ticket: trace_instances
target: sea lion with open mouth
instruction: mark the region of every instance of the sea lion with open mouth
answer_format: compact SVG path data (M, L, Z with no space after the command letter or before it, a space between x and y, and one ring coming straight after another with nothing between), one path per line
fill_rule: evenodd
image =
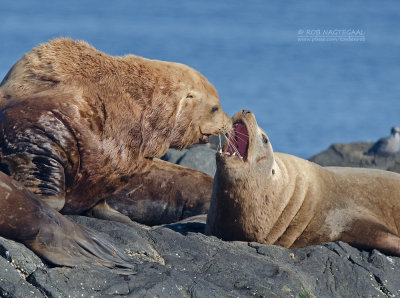
M323 167L291 155L280 153L274 153L268 137L264 131L258 127L255 117L250 111L242 110L233 117L233 128L223 149L217 156L217 170L213 184L213 193L207 218L206 233L230 241L237 240L279 245L288 248L295 248L341 240L361 248L378 249L388 254L400 256L400 174L379 170L355 168Z

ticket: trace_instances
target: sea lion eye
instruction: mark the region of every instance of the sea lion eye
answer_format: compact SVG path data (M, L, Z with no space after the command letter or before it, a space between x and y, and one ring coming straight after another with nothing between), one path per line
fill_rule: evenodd
M211 113L214 113L218 111L219 110L218 106L213 106L215 107L212 107Z
M266 136L264 134L262 137L264 143L267 144L268 142L268 140Z
M185 97L188 98L193 98L193 95L191 94L189 94Z

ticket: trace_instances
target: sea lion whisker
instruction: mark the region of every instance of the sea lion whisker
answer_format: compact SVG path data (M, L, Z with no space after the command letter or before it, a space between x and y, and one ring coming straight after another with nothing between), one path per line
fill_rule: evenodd
M246 142L247 144L247 140L243 139L238 136L238 134L240 134L246 137L247 139L248 137L248 135L241 133L235 130L234 133L233 137L241 140L242 141ZM225 135L224 134L225 138L229 139L228 138L230 139L232 137L232 133L234 132L230 132L228 133L229 137L228 137Z
M236 136L237 140L238 138L239 140L245 142L246 144L248 140L246 139L241 138L243 137Z
M244 133L238 132L240 131L235 131L235 133L246 137L249 137L249 135Z
M237 142L234 143L231 139L232 134L230 133L232 132L228 133L229 137L225 135L224 136L226 140L228 143L228 148L232 148L235 152L233 153L235 153L241 158L243 158L240 153L237 147Z
M237 147L232 141L228 139L228 143L233 150L235 151L234 153L238 154L238 156L242 158L242 157Z
M247 144L248 144L249 136L247 135L241 134L243 135L239 136L240 133L236 132L236 136L235 134L236 139L237 139Z

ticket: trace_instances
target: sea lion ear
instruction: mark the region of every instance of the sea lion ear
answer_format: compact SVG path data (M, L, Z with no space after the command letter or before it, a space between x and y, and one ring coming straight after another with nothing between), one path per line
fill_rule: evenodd
M194 97L193 94L189 93L188 93L186 97L186 99L190 99Z

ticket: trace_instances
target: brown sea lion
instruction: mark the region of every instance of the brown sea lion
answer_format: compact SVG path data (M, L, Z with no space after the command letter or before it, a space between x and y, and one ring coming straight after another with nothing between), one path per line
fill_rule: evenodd
M319 244L331 241L344 241L361 248L378 249L386 253L400 256L400 174L379 170L355 168L324 167L288 154L274 153L268 137L263 130L258 127L255 117L250 111L242 110L233 117L233 129L223 151L217 155L217 170L214 180L212 197L207 218L206 233L227 240L251 241L268 244L274 244L289 248L295 248Z
M198 72L183 64L151 60L131 55L115 57L104 54L84 42L61 38L40 45L27 54L13 66L0 85L0 150L1 156L0 169L24 186L52 207L64 214L79 214L91 212L99 217L122 221L130 221L127 217L109 207L103 200L128 184L132 186L132 194L137 185L129 182L138 175L147 175L160 163L152 158L162 156L169 147L181 149L195 143L208 141L209 136L229 131L232 120L222 111L216 89ZM205 197L211 188L211 180L203 178L202 183L192 191L200 202L190 204L208 204L209 196ZM162 177L168 177L168 170L178 182L181 178L177 173L181 167L160 164L163 170ZM191 199L187 197L176 200L181 204L187 204ZM146 204L152 205L153 197L146 196ZM155 182L147 180L150 186ZM0 236L6 233L1 229ZM175 208L182 209L178 203Z

